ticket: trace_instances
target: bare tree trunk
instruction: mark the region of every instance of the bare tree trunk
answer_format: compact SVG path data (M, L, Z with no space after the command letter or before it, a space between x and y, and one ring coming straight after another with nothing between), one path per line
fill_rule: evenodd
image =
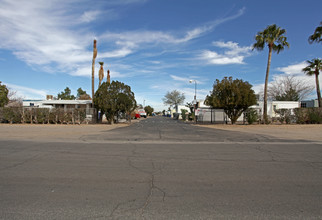
M94 107L94 78L95 64L95 58L93 58L92 63L92 107Z
M96 40L94 40L93 49L93 53L92 68L92 106L94 109L94 80L95 64L95 60L97 55Z
M263 115L263 119L265 124L268 124L267 107L267 93L268 81L270 68L272 52L272 47L273 46L269 45L269 53L267 67L265 80L264 95L264 104Z
M318 99L318 103L320 108L322 107L322 103L320 90L319 83L319 77L318 79L319 71L317 70L315 71L316 85L317 95Z

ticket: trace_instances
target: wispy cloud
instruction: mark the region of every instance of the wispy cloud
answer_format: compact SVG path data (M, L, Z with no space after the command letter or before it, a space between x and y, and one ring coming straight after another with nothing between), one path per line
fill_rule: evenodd
M151 48L153 53L163 52L164 48L173 49L175 45L184 45L191 40L196 39L214 30L216 26L237 18L243 14L245 9L241 9L236 14L226 17L218 19L188 30L174 30L170 31L150 30L141 30L114 32L106 30L103 34L95 33L91 33L91 24L99 19L104 15L104 19L113 19L117 16L112 6L144 3L148 0L128 0L118 1L114 0L103 3L112 7L112 9L107 9L101 6L99 11L85 5L90 5L87 0L83 0L81 5L77 0L60 0L44 1L38 0L28 1L16 0L18 1L5 0L0 0L1 5L0 12L0 25L1 29L0 42L0 48L10 50L18 58L34 68L47 72L59 72L77 76L90 76L91 72L89 68L84 68L85 64L90 66L92 58L92 43L94 36L96 36L100 47L106 49L99 51L97 59L103 60L108 59L123 58L140 51L146 51ZM70 10L75 8L79 10ZM114 72L120 72L118 69Z
M2 83L4 84L8 87L10 91L14 91L16 92L15 96L23 98L28 97L28 98L37 99L44 99L48 93L46 90L38 90L31 88L26 87L13 84L7 83Z
M250 56L251 47L250 46L240 47L238 43L229 41L227 42L220 41L216 41L212 43L214 46L225 50L224 52L220 53L214 51L208 50L204 50L199 56L200 59L204 60L209 64L217 65L238 64L244 64L244 61L245 57Z
M290 65L285 67L281 67L277 68L278 71L286 74L295 75L304 75L304 72L303 74L302 69L306 67L308 64L307 65L306 61L305 61L295 64Z
M86 11L81 15L80 20L81 22L88 23L93 21L97 19L98 16L102 14L102 12L98 10L95 10L91 11Z
M183 33L178 33L178 30L172 32L156 31L143 30L131 31L120 32L120 33L107 32L100 36L101 39L105 41L115 41L121 45L126 45L131 48L138 48L142 44L158 44L162 43L171 44L178 44L185 43L202 36L208 32L213 31L215 27L221 24L234 19L238 18L244 14L245 8L242 8L235 14L231 16L215 20L207 23L207 24L196 27Z
M69 5L74 4L72 8L79 8L77 1L65 1L61 0L45 1L36 0L32 1L19 1L1 0L0 17L0 25L1 29L0 42L0 48L10 50L17 58L38 69L39 68L44 71L50 71L62 72L74 75L83 71L78 69L79 66L83 66L84 63L90 64L92 56L91 46L94 35L89 32L84 31L88 29L85 25L98 19L103 12L98 10L83 10L86 8L80 8L80 10L68 11ZM98 58L114 58L126 56L133 52L127 47L121 47L106 53L102 52L98 54ZM115 16L115 13L104 13L104 19ZM129 4L137 2L145 2L137 0L138 1L121 1L122 4ZM82 26L77 26L81 23L86 23ZM88 71L88 77L91 71Z

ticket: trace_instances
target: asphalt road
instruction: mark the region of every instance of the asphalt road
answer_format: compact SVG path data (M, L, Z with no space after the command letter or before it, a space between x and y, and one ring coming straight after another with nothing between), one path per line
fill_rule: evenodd
M322 219L322 143L306 141L281 140L266 136L202 128L176 121L168 118L154 117L135 123L128 127L102 132L95 135L85 135L71 142L65 142L57 137L56 141L46 141L0 140L0 219L181 219Z

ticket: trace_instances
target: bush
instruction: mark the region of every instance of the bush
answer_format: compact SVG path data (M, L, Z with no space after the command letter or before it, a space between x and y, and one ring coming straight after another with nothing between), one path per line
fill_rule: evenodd
M193 113L189 113L188 118L188 120L193 121L195 120L195 114Z
M311 108L310 110L309 108L308 114L309 118L309 122L312 124L321 124L322 120L322 113L321 108Z
M58 124L58 123L63 124L68 124L72 123L73 124L77 123L80 124L84 122L86 118L86 109L67 109L67 112L63 109L59 108L50 109L46 108L34 108L26 107L28 108L18 107L4 107L0 109L0 123L26 123L47 124L51 123Z
M248 123L249 124L253 124L253 123L258 121L259 117L258 119L258 114L256 110L254 109L248 109L246 112L246 119Z
M298 108L294 110L296 123L303 124L321 124L322 122L322 108Z
M187 115L186 114L188 111L184 109L181 109L182 120L186 121L187 119Z
M9 122L10 124L15 123L20 123L21 121L22 114L21 113L21 108L17 107L4 107L1 112L2 120L3 121L8 123Z
M292 114L292 110L290 109L279 109L274 111L276 112L276 113L280 115L277 119L283 124L285 122L286 124L290 124L294 118Z
M296 123L301 124L303 124L308 123L309 119L308 120L307 109L303 108L297 108L295 109L294 110Z

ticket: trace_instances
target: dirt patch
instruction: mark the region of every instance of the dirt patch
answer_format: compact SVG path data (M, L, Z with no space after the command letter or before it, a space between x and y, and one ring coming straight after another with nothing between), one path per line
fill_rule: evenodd
M129 124L118 124L110 125L106 124L92 125L45 125L32 124L34 125L28 124L0 124L0 139L10 139L33 140L72 140L79 139L85 135L92 135L99 134L106 131L118 128L123 127L129 126Z
M255 134L260 134L272 136L278 138L288 139L305 140L318 141L322 141L322 125L320 124L312 125L196 125L198 126L210 128L217 129L232 131L236 131Z

